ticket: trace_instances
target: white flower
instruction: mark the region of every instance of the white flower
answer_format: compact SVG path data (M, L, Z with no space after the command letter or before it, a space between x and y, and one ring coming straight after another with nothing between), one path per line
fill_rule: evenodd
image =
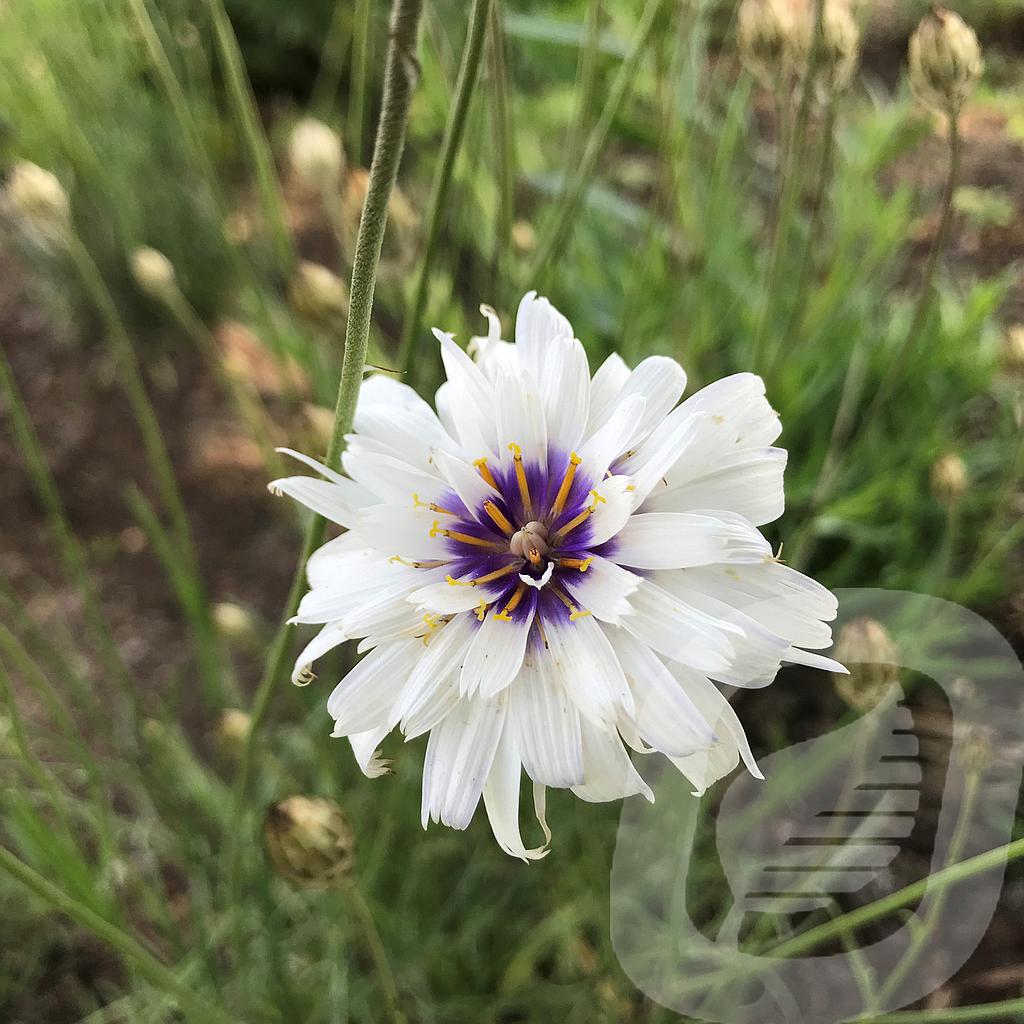
M501 340L497 315L485 306L490 334L472 341L476 362L449 335L435 330L448 379L436 393L437 413L408 387L382 376L366 381L342 463L344 475L291 451L323 476L282 478L271 485L348 530L313 554L308 566L309 589L294 621L323 625L299 657L293 679L308 682L313 661L345 640L356 639L366 655L336 687L327 704L338 736L348 736L363 772L373 777L387 770L377 748L396 725L408 739L430 732L423 773L422 818L465 829L482 795L493 832L504 850L525 860L547 852L524 846L517 817L522 768L526 769L545 836L544 787L568 788L589 802L651 793L624 749L664 752L700 792L740 762L760 778L738 718L714 682L745 687L767 686L784 661L843 671L834 661L805 650L829 647L837 602L825 588L778 561L758 528L782 513L785 451L772 446L781 429L759 377L742 373L716 382L678 405L687 378L675 360L654 355L632 370L614 354L593 374L567 319L531 292L520 303L513 344Z

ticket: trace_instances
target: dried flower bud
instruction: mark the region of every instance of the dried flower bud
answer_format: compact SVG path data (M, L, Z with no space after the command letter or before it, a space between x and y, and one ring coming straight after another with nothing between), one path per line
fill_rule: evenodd
M224 637L230 640L244 639L253 635L257 631L251 613L238 604L231 602L218 602L213 605L211 612L214 625Z
M1007 329L1003 337L999 355L1000 366L1007 375L1024 379L1024 324L1017 324Z
M303 260L298 266L289 286L289 299L296 313L317 328L331 329L346 321L348 310L348 289L344 281L323 265Z
M55 175L31 162L20 161L11 168L7 181L6 196L11 207L32 226L48 234L61 234L70 227L70 208L67 193Z
M292 796L270 807L264 823L264 833L268 854L276 870L295 885L306 888L328 888L344 880L351 872L354 861L355 836L340 807L332 801L316 797Z
M236 708L229 708L224 710L220 718L217 729L217 740L224 752L234 755L238 754L244 746L251 730L251 717L245 712Z
M877 705L899 679L900 651L885 628L876 620L863 616L850 622L840 630L834 653L835 657L849 669L849 675L833 675L837 692L848 705L858 711L866 711Z
M921 102L937 111L952 115L958 114L983 73L984 63L976 34L956 13L935 6L922 20L909 43L909 63L911 87Z
M535 230L532 224L525 220L518 220L513 223L511 230L511 238L517 250L523 253L531 253L536 247L537 239Z
M961 763L966 773L970 775L980 775L984 773L992 762L993 750L993 737L992 730L986 726L976 724L968 727L961 751Z
M826 0L822 11L821 30L821 42L815 75L815 87L826 97L844 90L849 84L856 69L859 51L860 32L846 0ZM799 3L794 20L794 29L791 35L791 60L798 76L803 79L811 60L815 22L814 5L808 2Z
M321 192L333 192L339 189L345 162L344 150L339 136L329 126L311 116L298 121L292 130L288 147L289 162L298 180L310 189Z
M776 89L783 83L790 70L789 55L794 29L792 10L784 0L742 0L738 14L737 38L740 56L746 69L766 87Z
M165 302L174 297L178 292L175 269L167 257L155 249L148 247L138 247L131 255L130 264L133 277L140 290L149 297L159 301Z
M933 465L931 472L931 487L934 497L944 505L953 505L961 499L966 491L968 483L968 477L965 465L961 458L952 453L941 456Z

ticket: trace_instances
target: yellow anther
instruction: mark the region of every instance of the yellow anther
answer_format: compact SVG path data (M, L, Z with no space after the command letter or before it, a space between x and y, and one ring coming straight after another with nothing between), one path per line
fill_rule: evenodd
M521 601L526 591L526 584L520 582L516 590L511 598L500 613L495 613L495 618L505 621L511 621L511 617L510 613L516 609Z
M559 566L565 568L576 568L581 572L585 572L594 560L594 555L585 559L571 558L561 558L557 561Z
M481 623L484 619L489 605L485 600L481 599L475 610L475 614Z
M511 616L510 616L507 611L503 611L499 613L495 613L494 618L503 621L512 622Z
M414 564L406 560L402 557L396 554L388 559L389 564L401 564L410 567L415 567Z
M429 508L428 504L421 501L417 493L413 492L412 496L414 508Z
M595 490L591 490L590 495L592 499L592 503L591 511L597 511L597 506L601 503L607 503L607 499L602 496Z
M493 501L487 499L483 506L484 510L496 525L509 537L513 536L515 532L514 526Z
M579 609L567 595L558 586L552 585L550 588L554 595L570 610L570 621L574 621L592 614L589 610L585 610Z
M495 479L488 466L486 458L481 458L473 462L474 467L477 469L481 477L489 484L493 487L497 487Z
M573 482L577 467L581 461L578 455L574 451L569 458L569 463L559 489L551 508L551 512L552 516L556 516L562 512Z
M592 614L590 610L580 610L578 609L571 612L569 617L571 621L575 621L581 618L589 616Z
M452 586L473 586L473 581L464 581L456 579L452 575L447 575L446 578L447 583Z
M439 520L435 520L429 532L429 537L434 538L441 534L446 535L449 532L441 529Z
M522 455L522 450L521 446L514 442L507 444L508 450L513 453L513 458L521 459Z

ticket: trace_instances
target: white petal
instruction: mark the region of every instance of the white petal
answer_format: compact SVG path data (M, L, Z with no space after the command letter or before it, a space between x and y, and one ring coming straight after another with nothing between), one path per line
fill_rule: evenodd
M546 298L537 296L535 291L525 293L518 307L515 328L515 342L520 363L539 381L544 364L547 345L556 338L574 338L574 333L571 324Z
M715 738L711 727L705 720L696 706L664 664L649 648L621 629L610 629L608 635L633 694L636 708L633 721L641 738L656 749L670 756L684 756L710 746Z
M414 494L418 494L426 502L435 500L444 487L444 483L437 474L415 466L397 456L376 452L362 440L349 444L342 457L343 466L351 477L385 502L404 504L411 503Z
M481 512L481 507L485 501L499 497L498 491L485 481L476 468L463 460L446 452L438 450L432 454L433 464L437 472L455 492L467 510L480 521L491 525L491 520Z
M386 578L392 569L380 552L361 543L356 535L350 531L324 544L311 555L306 565L306 574L311 587L343 586L353 581L352 574L363 575L367 572L380 573Z
M566 788L584 781L579 711L568 696L562 664L543 649L529 649L526 654L522 669L510 689L509 723L517 730L519 751L528 774L535 782L558 788Z
M660 569L683 568L714 563L761 563L772 556L770 545L758 531L738 515L723 513L644 513L631 516L616 538L615 559L619 564L642 569Z
M682 601L654 583L644 580L630 599L631 611L622 618L622 625L640 640L665 657L711 674L727 670L731 666L735 656L734 641L742 635L740 627L723 622Z
M422 506L414 508L411 497L406 505L383 504L372 506L362 511L355 524L354 533L362 543L375 549L385 557L402 558L411 561L448 560L450 556L447 540L440 531L445 528L443 521L450 518ZM428 582L424 576L422 583Z
M273 480L267 487L272 493L289 496L314 512L343 527L352 528L360 510L373 500L366 490L350 480L340 476L337 481L321 480L306 475Z
M279 447L274 450L279 454L287 455L319 473L325 478L334 482L344 481L349 482L341 474L315 459L298 451L284 447Z
M705 677L678 664L670 664L669 669L715 733L716 741L711 747L680 758L671 758L672 762L696 787L695 795L701 796L708 787L734 769L741 757L751 774L758 779L763 779L752 754L742 726L732 707L722 693Z
M308 644L297 657L291 678L293 683L297 685L304 685L311 680L311 667L315 661L347 640L348 639L341 622L331 622L326 624Z
M534 589L541 590L550 580L553 574L554 568L554 562L549 561L540 578L536 578L524 573L519 573L518 578L523 582Z
M783 656L783 662L803 665L836 674L849 674L849 670L837 661L815 653L804 651L791 646Z
M526 861L543 858L549 851L544 847L527 849L522 839L519 823L519 798L522 767L516 743L516 732L506 720L492 766L483 790L485 807L494 836L504 851L510 855Z
M609 405L625 384L629 378L631 370L618 353L613 353L608 356L595 373L591 381L590 400L590 411L602 410Z
M472 611L477 608L485 597L484 588L467 585L454 585L447 579L417 589L410 594L407 600L415 606L440 615L448 615ZM465 577L462 582L466 583Z
M551 339L542 349L543 359L541 368L531 371L538 384L549 443L565 453L575 450L583 437L589 416L590 390L589 368L585 351L579 340L563 335Z
M457 829L465 829L471 820L492 766L506 715L507 702L505 693L488 700L479 697L462 699L430 734L423 770L421 819L424 829L430 819Z
M348 737L349 742L358 765L365 776L372 779L386 775L390 773L390 761L381 757L380 744L390 730L392 726L382 727L355 734Z
M671 482L663 481L661 486L655 485L642 506L642 511L687 511L701 508L730 510L739 514L758 526L774 521L782 515L785 505L783 480L787 459L785 450L777 448L755 448L724 454L712 468L689 475L688 458L681 458L674 468Z
M391 719L392 708L422 651L422 643L417 640L405 640L379 647L364 657L335 688L328 700L328 711L335 720L335 735L351 735L387 725L389 730L394 723Z
M589 802L603 802L615 800L638 794L653 802L655 797L648 786L636 771L615 728L609 725L601 726L586 721L582 722L582 743L586 783L572 787L572 791L580 798Z
M530 628L534 618L534 609L530 609L526 615L513 616L511 621L500 618L494 607L488 612L474 637L464 664L460 680L460 693L472 695L478 692L485 697L494 695L509 685L520 670Z
M605 558L595 556L586 570L578 573L570 573L562 577L564 584L578 607L588 610L601 621L616 624L630 611L629 597L636 591L642 581L640 577Z
M689 458L689 454L696 446L700 436L699 427L704 413L683 413L681 407L673 412L656 428L652 434L615 465L614 469L616 473L629 475L633 480L638 504L656 489L667 487L665 475L668 468Z
M432 332L440 343L442 360L450 387L444 409L454 425L457 439L467 451L480 451L481 457L496 450L494 422L494 388L477 365L455 342L451 335L436 329Z
M355 429L360 436L375 439L387 447L390 453L424 472L430 472L430 454L433 449L457 450L457 444L448 434L433 411L421 399L422 405L411 409L379 404L365 404L361 401L355 417Z
M616 394L600 408L592 408L586 436L591 435L602 426L621 405L634 395L640 395L646 402L644 415L627 447L631 447L643 439L664 419L677 403L685 388L686 376L680 365L670 357L652 356L643 360L633 371Z
M512 460L513 446L517 446L528 461L539 461L542 466L546 466L547 446L547 435L544 411L538 387L532 376L525 369L515 373L502 369L495 380L495 405L493 412L496 423L499 456L505 464Z
M622 476L612 476L602 481L595 489L597 496L594 500L595 510L586 522L591 534L590 547L597 546L614 537L623 527L636 507L636 497L634 485L630 477Z
M416 570L390 561L387 556L377 551L367 552L361 549L351 553L347 558L339 556L334 562L350 568L322 581L323 586L316 586L303 597L293 621L303 623L320 624L341 619L359 610L382 595L392 598L406 595L418 586L437 578L436 570ZM320 581L324 562L319 560L314 578Z
M601 481L612 464L628 449L645 415L646 402L641 396L633 395L616 408L600 428L590 435L579 451L582 468L594 481Z
M632 696L611 646L600 624L591 616L583 616L571 622L555 618L543 620L544 632L548 647L547 655L555 660L557 671L570 697L583 716L599 724L613 724L622 712L631 715L634 710Z

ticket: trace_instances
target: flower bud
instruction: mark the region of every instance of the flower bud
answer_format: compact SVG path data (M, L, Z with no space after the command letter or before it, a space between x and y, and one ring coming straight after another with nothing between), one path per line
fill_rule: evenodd
M848 668L849 675L834 674L835 688L840 696L851 708L863 712L875 707L899 679L899 650L882 624L868 617L861 617L846 624L840 631L834 651L835 658Z
M776 90L789 72L789 51L794 30L794 23L791 9L784 0L743 0L738 11L737 39L740 56L745 68L766 87Z
M1017 324L1007 329L1003 337L999 355L999 360L1002 370L1009 376L1024 379L1024 324Z
M295 312L316 328L331 329L346 321L348 310L348 289L344 281L323 265L309 261L301 261L289 285L289 299Z
M982 775L991 764L993 755L993 736L992 731L989 727L977 724L973 724L966 729L961 750L961 763L967 775Z
M932 466L931 475L931 487L933 495L940 503L950 506L958 502L966 491L968 483L967 471L963 460L952 452L939 458Z
M178 289L175 270L169 259L158 250L148 247L139 247L132 252L130 262L131 272L136 283L142 292L157 301L166 302L178 293Z
M344 150L339 136L329 126L312 117L306 117L297 122L292 130L288 147L289 162L298 180L310 189L321 192L333 192L338 190L345 163Z
M354 862L355 836L340 807L333 801L316 797L292 796L270 807L264 823L264 833L268 855L279 874L296 885L305 888L328 888L344 880L351 872Z
M251 728L251 717L245 712L236 708L227 708L223 712L218 723L217 732L217 739L221 748L225 753L236 755L242 750L248 738Z
M815 73L815 87L827 97L848 87L856 68L859 50L860 32L846 0L826 0L822 12L820 45ZM814 3L804 2L799 5L790 39L792 62L800 79L806 74L811 60L815 24Z
M976 34L957 14L940 7L934 7L922 20L912 36L909 46L910 85L920 101L935 110L951 115L958 113L983 73L984 63Z
M244 607L232 602L219 602L212 605L211 614L214 625L225 638L231 640L239 640L251 637L256 631L252 615Z
M15 164L10 170L6 188L6 197L11 207L32 226L49 234L61 234L70 227L70 208L67 193L55 175L31 162L22 161Z

